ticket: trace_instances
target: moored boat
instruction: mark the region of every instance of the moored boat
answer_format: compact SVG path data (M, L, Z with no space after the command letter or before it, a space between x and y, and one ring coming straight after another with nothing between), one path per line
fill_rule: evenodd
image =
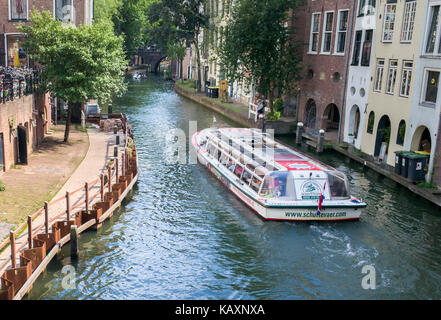
M233 128L209 128L198 132L192 136L192 143L197 153L198 161L209 169L226 187L256 213L266 220L322 221L358 220L366 203L350 195L347 177L342 173L300 152L281 144L257 129Z

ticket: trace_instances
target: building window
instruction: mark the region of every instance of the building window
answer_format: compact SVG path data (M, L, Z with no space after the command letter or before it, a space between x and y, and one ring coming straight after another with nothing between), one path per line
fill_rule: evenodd
M325 14L325 18L323 34L322 47L322 53L330 53L331 49L331 42L332 38L333 26L334 12L326 12Z
M353 56L351 65L357 66L359 63L359 59L361 47L362 31L357 31L355 36L355 40L354 47Z
M347 35L348 25L348 20L349 10L340 10L338 14L338 20L337 33L335 49L335 53L342 54L345 52L345 48Z
M434 104L437 102L438 86L440 72L431 70L426 70L425 83L425 89L423 93L424 94L423 98L423 102L425 103Z
M373 30L366 30L365 35L365 39L363 44L363 48L361 62L361 66L369 66L370 64L370 59L372 46Z
M386 93L390 94L394 94L394 89L396 81L397 72L398 62L397 60L390 60L389 65L389 67L387 79Z
M27 20L28 18L28 1L26 0L9 0L10 15L10 19L13 20Z
M371 111L369 115L368 121L367 132L368 133L372 134L373 132L374 125L375 121L375 115L373 111Z
M410 88L412 77L413 62L405 61L404 60L403 65L402 78L400 92L400 96L405 97L409 97Z
M55 13L55 19L62 21L63 23L67 23L69 22L74 23L73 18L73 0L55 0L55 9L54 7Z
M405 11L403 21L403 23L401 39L402 42L410 42L412 39L412 37L414 26L416 7L416 1L407 1L405 5Z
M376 70L374 87L374 91L379 92L381 92L382 86L383 77L384 71L384 66L385 60L383 59L378 59L377 62Z
M427 37L425 49L425 53L428 54L434 54L434 52L439 52L439 40L437 41L438 37L439 39L439 34L438 29L439 21L440 5L435 5L437 6L431 6L430 9L430 15L429 26L427 32ZM436 51L434 50L437 49Z
M377 0L360 0L359 3L358 12L358 16L360 17L366 15L371 15L375 13L376 1Z
M384 20L383 29L383 42L392 42L395 22L396 7L396 3L387 3L385 6Z
M312 53L317 53L318 51L319 30L320 26L320 18L321 14L319 13L313 13L312 16L311 30L310 41L310 46L309 51Z

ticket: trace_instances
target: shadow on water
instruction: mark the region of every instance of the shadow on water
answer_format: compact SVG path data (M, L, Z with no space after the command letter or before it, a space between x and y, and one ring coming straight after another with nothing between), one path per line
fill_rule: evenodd
M35 284L28 298L37 299L320 299L441 299L441 243L439 210L388 180L335 153L321 154L318 159L348 174L353 195L364 199L368 205L359 222L310 223L264 222L232 195L202 165L167 164L164 159L166 154L165 134L171 129L180 128L188 133L188 121L198 121L198 129L210 126L215 115L219 123L231 124L225 118L174 93L170 84L154 77L142 82L131 83L129 92L114 104L114 110L127 114L136 138L141 176L131 199L97 232L88 232L81 236L79 260L71 261L67 246ZM362 267L370 264L376 269L376 290L362 289ZM75 275L75 287L66 288L67 278ZM72 264L74 273L62 273L62 267ZM283 138L284 142L294 144L292 139Z

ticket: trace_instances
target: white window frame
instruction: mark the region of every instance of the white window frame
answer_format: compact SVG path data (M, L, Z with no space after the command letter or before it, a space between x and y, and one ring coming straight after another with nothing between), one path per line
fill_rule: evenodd
M331 11L325 11L324 14L324 21L322 34L321 49L320 54L324 54L328 55L331 54L332 50L332 38L333 34L334 26L335 11L329 10ZM330 46L329 51L324 51L325 42L326 38L326 35L330 35L331 39L330 40ZM326 29L328 22L328 15L331 14L332 12L332 19L331 30L326 30Z
M310 37L309 48L308 53L313 54L317 54L319 49L318 47L319 45L320 36L321 16L321 12L313 12L311 16L311 22ZM312 51L313 39L313 35L316 34L317 34L317 51ZM313 31L314 25L314 17L317 16L318 16L318 27L316 32Z
M402 69L400 87L400 91L399 95L402 97L407 98L410 96L411 87L411 83L413 75L413 61L408 60L404 60L402 65L403 65ZM402 92L403 87L403 83L407 86L409 87L409 91L407 94ZM411 64L411 66L405 65L407 64Z
M349 9L340 9L342 10L338 10L337 20L336 31L334 47L334 55L345 55L347 42L348 38L349 16ZM347 27L345 31L340 30L340 21L343 12L348 12L347 16L348 18L347 23ZM339 39L340 39L339 35L343 33L347 34L346 35L345 38L345 43L343 52L338 52L337 50L339 46Z
M359 0L358 2L357 15L359 17L373 15L375 15L376 4L375 2L375 6L372 6L372 4L373 0ZM374 7L374 11L368 13L368 9L371 7ZM362 1L364 2L364 8L362 8Z
M441 22L440 24L441 14L441 1L437 2L429 3L428 14L425 34L424 35L424 45L422 49L422 53L425 55L433 56L440 55L439 51L440 41L440 28ZM437 25L435 29L436 33L434 49L432 53L427 52L428 38L429 33L431 24L432 22L432 11L435 6L439 6L438 19Z
M373 91L376 92L381 92L382 88L382 84L384 76L385 59L381 58L380 58L378 59L377 60L376 69L374 83L374 87ZM382 64L379 63L382 62Z
M386 81L386 91L385 93L390 95L394 95L394 91L396 84L396 80L398 72L398 60L394 59L390 59L392 60L389 60L389 64ZM393 78L392 86L389 89L389 78L392 71L394 73ZM392 62L396 62L396 66L392 66Z
M405 2L404 14L402 23L401 40L402 43L410 43L412 40L414 27L415 25L416 5L416 1L407 1L409 2Z
M384 8L383 21L382 38L382 42L385 43L389 43L393 42L393 37L395 29L396 21L397 3L386 3ZM386 25L389 25L393 24L394 28L393 29L389 29L391 34L391 39L389 39L385 40ZM387 13L387 8L390 7L395 7L395 11L392 15ZM386 19L387 15L393 17L393 20L387 22Z
M439 69L430 68L426 68L424 69L424 73L423 86L421 91L420 104L423 105L428 106L435 107L439 100L438 98L440 89L439 82L441 79L441 70ZM439 73L438 82L438 88L436 102L434 103L435 102L426 101L425 98L427 90L427 85L429 73L430 71Z
M12 11L11 4L12 0L8 0L8 13L9 21L25 21L22 19L12 19ZM26 11L27 9L26 16L26 20L29 20L29 0L26 0Z

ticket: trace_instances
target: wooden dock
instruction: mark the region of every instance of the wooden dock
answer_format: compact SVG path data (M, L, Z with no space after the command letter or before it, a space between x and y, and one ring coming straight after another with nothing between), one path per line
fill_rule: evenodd
M86 182L84 186L71 193L84 191L84 201L73 206L70 203L70 194L55 200L50 204L46 203L45 206L29 217L27 222L18 227L15 231L11 231L9 239L0 243L0 251L10 247L10 261L0 267L0 271L4 270L1 276L0 300L20 300L30 291L34 283L50 262L71 239L71 229L74 228L78 234L90 229L98 229L106 219L112 216L114 211L118 209L129 194L138 180L138 158L133 136L125 115L106 115L105 119L112 118L120 118L125 139L124 149L119 160L119 153L115 157L113 162L107 166L107 174L101 176L91 182ZM48 213L49 205L65 200L67 208L50 219ZM90 185L95 184L100 181L100 191L93 195L89 195ZM16 242L19 237L22 242L17 249ZM41 223L37 226L32 224L38 219ZM129 138L133 143L128 145ZM26 236L28 241L23 241ZM24 233L27 229L27 237Z

